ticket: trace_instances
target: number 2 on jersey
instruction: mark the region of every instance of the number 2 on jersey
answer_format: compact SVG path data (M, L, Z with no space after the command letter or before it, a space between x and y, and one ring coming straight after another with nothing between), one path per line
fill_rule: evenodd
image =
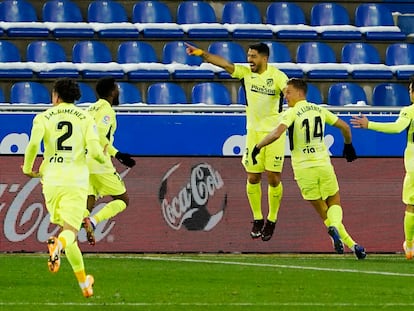
M60 121L57 125L57 129L60 130L64 131L62 135L57 139L57 150L60 151L70 151L72 150L72 146L66 146L65 147L64 142L72 136L73 130L73 126L71 122L67 121Z

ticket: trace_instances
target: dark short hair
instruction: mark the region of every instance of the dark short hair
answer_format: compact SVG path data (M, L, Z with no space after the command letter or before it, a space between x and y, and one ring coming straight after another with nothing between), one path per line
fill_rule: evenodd
M110 96L112 92L117 86L114 78L112 77L104 77L99 79L96 85L96 92L100 98L106 98Z
M53 91L56 92L59 97L65 102L69 103L73 103L81 97L81 92L78 84L75 79L69 78L61 78L57 80L56 80L53 87Z
M268 57L270 53L268 45L262 42L260 43L258 43L249 45L249 49L252 49L258 51L259 54L264 55Z
M411 88L411 92L414 92L414 75L412 75L409 80L409 85L411 85L412 89Z
M287 85L291 85L295 88L299 90L302 90L304 93L305 95L307 92L307 84L305 80L297 78L292 78L288 80Z

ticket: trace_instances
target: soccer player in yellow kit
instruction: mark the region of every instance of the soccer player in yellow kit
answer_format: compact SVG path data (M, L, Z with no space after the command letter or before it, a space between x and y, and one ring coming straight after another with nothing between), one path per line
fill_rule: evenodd
M120 162L128 167L134 167L135 161L129 154L120 152L113 146L114 136L117 126L116 115L112 105L119 105L119 90L114 78L110 77L104 77L99 79L96 85L96 92L99 98L97 102L90 106L88 110L96 122L102 150L106 151L105 162L102 164L91 157L87 157L90 174L90 183L87 208L90 213L93 210L97 197L111 196L114 199L108 203L99 211L95 215L85 218L83 222L83 226L86 230L88 242L93 246L95 242L94 230L97 224L114 216L123 211L127 207L129 200L125 185L119 174L116 171L111 158L116 157Z
M404 228L405 240L403 243L403 248L407 259L411 260L414 255L414 245L413 241L414 237L414 105L412 104L409 106L402 108L397 119L393 122L379 122L369 121L367 117L363 115L352 117L351 122L355 128L363 128L386 133L399 133L403 131L407 131L407 143L404 154L405 175L403 184L402 199L403 202L406 206L404 220ZM414 103L414 77L411 77L409 87L409 91L411 103Z
M250 234L253 239L260 238L264 241L270 240L273 234L282 197L283 189L281 181L281 174L284 162L285 144L285 137L281 138L278 142L265 148L263 153L258 157L256 166L251 161L251 153L255 145L273 129L275 124L277 124L282 110L283 98L282 92L288 79L286 75L275 67L268 65L269 49L266 43L250 44L247 54L247 61L250 67L231 63L220 56L216 55L187 44L187 54L201 56L205 61L223 68L234 78L242 80L244 85L247 99L246 112L246 147L242 159L247 175L246 192L253 215L253 226ZM261 204L262 193L261 188L261 176L264 171L267 175L268 185L268 212L265 224Z
M284 93L290 109L283 113L282 119L275 129L256 145L252 154L252 161L256 162L256 157L264 146L268 145L284 136L288 128L291 150L291 159L295 178L302 194L303 198L311 203L328 228L328 233L332 238L336 252L342 254L344 250L343 242L352 250L358 259L362 259L366 257L365 249L354 241L346 230L342 222L342 210L337 180L324 139L325 124L332 125L339 128L344 138L344 155L349 163L357 158L352 143L352 135L349 125L325 108L306 101L307 83L301 79L289 79Z
M31 132L30 140L26 149L22 169L24 174L30 177L41 177L42 188L47 210L50 214L50 222L62 227L58 237L51 237L47 240L49 252L48 268L52 272L58 272L60 265L60 254L64 250L67 258L73 270L85 297L93 296L93 288L94 278L90 275L86 275L82 255L77 242L77 234L83 219L88 191L89 177L88 168L86 162L86 149L90 156L100 162L104 162L103 150L100 145L95 123L90 115L73 104L81 96L79 86L73 79L64 78L56 81L52 91L52 99L53 107L35 116ZM38 172L33 171L34 162L41 145L42 139L44 146L43 160Z

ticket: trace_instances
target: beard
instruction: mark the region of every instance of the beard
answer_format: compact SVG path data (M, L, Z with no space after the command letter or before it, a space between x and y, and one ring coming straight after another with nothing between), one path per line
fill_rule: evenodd
M119 104L119 96L117 96L113 98L112 105L114 106L118 106Z

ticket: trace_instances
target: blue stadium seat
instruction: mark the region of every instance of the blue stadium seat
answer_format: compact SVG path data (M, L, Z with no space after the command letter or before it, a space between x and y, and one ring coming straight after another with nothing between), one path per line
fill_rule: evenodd
M247 103L246 95L245 90L245 89L244 85L241 85L238 90L237 97L237 104L246 105Z
M318 35L316 31L312 29L309 25L306 25L306 21L304 12L301 7L296 4L292 2L274 2L269 4L266 11L266 23L272 25L276 25L280 28L274 31L277 37L281 39L316 39ZM280 27L281 26L286 26L284 27Z
M38 22L38 18L34 7L31 3L24 0L15 1L11 0L7 0L0 3L0 21L9 22ZM49 29L41 25L37 26L18 26L16 25L11 27L6 30L7 35L11 37L47 37L49 34Z
M303 74L302 70L293 64L293 61L289 50L285 44L279 42L273 41L264 42L269 46L269 60L268 58L269 63L290 63L291 66L283 66L279 64L279 69L283 71L288 77L302 78Z
M264 27L259 9L255 4L249 1L232 1L224 4L222 12L222 16L221 23L226 24L249 24L250 28L243 27L239 27L235 26L230 32L234 38L272 38L273 34L272 30L266 27Z
M26 52L26 59L28 62L47 63L53 64L59 62L68 62L66 54L64 48L58 42L54 41L33 41L28 44ZM38 77L43 78L47 78L68 77L77 78L79 74L76 68L72 68L64 67L66 68L46 69L42 69L37 72Z
M133 16L132 18L134 23L160 23L159 27L152 26L150 27L144 27L142 31L141 31L144 37L159 38L159 37L172 38L182 38L184 35L184 31L177 27L166 27L165 23L173 24L173 18L171 12L169 8L165 3L158 1L140 1L135 3L133 7Z
M318 3L312 6L311 13L311 26L324 26L324 28L321 28L320 35L322 39L339 40L356 40L362 38L362 34L355 26L351 26L350 18L347 9L343 6L339 4L333 3Z
M214 11L213 7L207 2L201 1L183 1L178 5L177 12L177 23L183 26L188 26L187 35L191 38L227 38L229 34L227 30L223 26L217 25L217 18ZM198 24L196 28L184 24ZM213 24L211 25L199 25L199 24Z
M147 98L146 100L147 104L187 104L188 102L185 92L183 88L177 84L172 82L159 82L161 83L156 83L149 86L147 90Z
M87 14L88 16L87 20L91 23L104 23L108 24L119 23L128 23L128 17L125 9L122 4L116 1L105 1L97 0L91 2L88 7ZM102 37L123 38L134 38L138 37L139 33L138 29L131 24L129 25L122 25L116 28L110 27L105 27L97 31L98 36Z
M21 57L20 52L16 45L10 41L1 40L0 43L0 62L4 63L12 62L21 62ZM7 68L6 64L3 64L0 70L0 78L32 78L33 74L32 70L29 68L20 68L13 64L13 65Z
M406 39L406 35L398 29L392 29L395 25L391 11L383 4L375 3L362 3L356 8L355 13L355 25L358 27L371 27L365 32L365 36L367 40L393 40L402 41ZM386 30L381 27L377 30L374 28L377 26L390 26L390 30Z
M211 43L208 47L208 52L219 55L233 63L246 63L247 61L247 57L246 53L244 49L239 43L231 41L219 41Z
M373 90L372 97L372 106L407 106L411 104L408 89L406 86L400 84L390 83L382 83L375 86Z
M191 65L195 66L199 66L202 61L201 57L197 57L193 56L187 54L185 45L183 41L172 41L164 44L162 55L162 62L165 64L178 63Z
M229 61L233 63L247 63L247 56L245 51L243 47L239 43L230 41L218 41L211 43L208 47L208 52L219 55ZM225 71L221 71L217 73L219 78L230 78L230 75Z
M265 43L268 45L269 49L269 57L268 62L273 63L275 63L292 62L292 58L290 54L290 52L286 45L283 43L278 42L274 41L266 41Z
M84 82L78 82L79 87L81 92L81 96L79 100L75 101L75 104L83 104L87 103L88 104L93 103L97 101L97 97L94 90L88 83Z
M397 25L401 30L401 31L407 35L412 35L410 36L411 38L414 33L414 17L411 12L411 14L403 14L398 16L397 19Z
M64 23L80 23L84 22L84 21L80 7L74 2L67 0L50 0L45 2L42 8L43 22ZM85 23L82 24L82 28L78 27L56 27L51 30L54 37L58 38L63 37L94 37L94 30Z
M94 41L80 41L73 44L72 55L72 63L109 63L113 61L111 53L107 45L102 42ZM123 78L124 74L122 70L112 69L114 70L103 68L99 70L95 69L86 69L81 71L82 76L85 78L99 78L105 76L112 76L115 78Z
M348 63L356 66L352 71L352 77L356 79L393 79L393 72L389 69L382 63L378 50L372 44L361 42L363 43L348 43L343 46L341 53L341 59L342 63Z
M307 87L308 87L306 96L306 100L309 102L311 102L317 104L322 104L323 102L323 100L321 92L319 88L313 84L309 83L308 82Z
M230 94L227 88L222 84L215 82L202 82L204 83L199 83L193 86L191 93L192 103L195 104L202 103L206 104L229 105L231 104L231 99Z
M172 41L165 43L162 53L162 62L165 64L175 65L182 64L193 66L199 66L202 62L201 57L194 56L188 55L186 51L186 47L183 41ZM184 68L177 67L172 74L173 78L182 79L180 78L189 79L194 79L198 78L203 79L209 79L214 78L214 72L210 70L202 70L198 68Z
M336 63L336 58L334 50L330 46L325 43L319 42L306 42L299 44L296 54L296 59L297 63L302 64L303 70L309 78L338 78L342 79L348 77L348 73L346 69L338 64L338 66L329 66L323 67L323 63ZM313 66L308 71L306 64L317 64L317 67Z
M126 41L120 43L118 47L117 59L119 63L145 63L158 62L158 58L155 50L152 45L146 42L138 41Z
M414 73L414 44L410 43L395 43L388 46L386 50L386 54L385 58L386 58L385 64L389 66L399 66L395 70L395 74L398 79L409 79ZM411 66L404 68L404 65L411 65Z
M49 90L43 84L36 82L30 81L25 82L17 82L13 84L10 90L10 100L11 104L51 104L51 96Z
M330 86L328 90L328 99L327 101L328 105L337 106L343 106L349 104L357 104L358 101L363 101L367 104L367 98L365 92L361 86L355 83L337 83Z
M117 83L119 90L119 101L120 105L127 104L143 103L142 102L142 97L141 93L137 87L133 84L128 82L117 82Z
M126 41L119 44L117 54L117 59L118 63L123 64L129 64L152 63L158 63L158 58L154 49L153 46L146 42L138 41ZM160 69L154 70L147 68L143 68L141 69L135 69L127 71L128 78L133 80L150 79L169 79L170 75L169 71L166 69Z

